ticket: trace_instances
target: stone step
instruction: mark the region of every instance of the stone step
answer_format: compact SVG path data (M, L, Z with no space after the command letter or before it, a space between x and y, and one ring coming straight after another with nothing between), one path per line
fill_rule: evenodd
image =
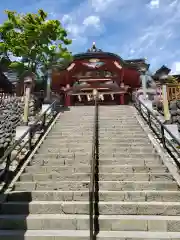
M65 118L61 118L57 120L55 126L54 124L54 128L58 127L63 128L63 127L68 129L69 127L71 128L75 128L75 124L77 124L78 127L90 127L91 125L91 128L94 121L94 117L89 117L83 118L83 116L79 117L83 119L82 123L78 117L77 119L74 115L73 118L73 120L69 121L67 121L67 115ZM63 121L63 125L62 123Z
M144 138L148 136L138 135L137 134L132 132L131 130L130 132L118 133L110 133L112 134L108 133L110 134L104 133L99 133L99 139L100 141L106 139L112 139L119 140L119 142L123 140L123 138L130 139L128 140L135 139L136 139L136 137L139 139L144 140L142 139L146 139ZM67 139L68 135L66 136L61 136ZM84 137L83 135L80 136ZM77 137L78 139L78 136Z
M82 143L82 144L84 143L84 139L86 138L83 137L79 137L77 138L76 136L75 140L72 136L70 136L67 138L61 137L63 136L59 137L59 135L55 135L57 136L53 135L54 136L49 135L46 138L46 142L50 142L49 143L53 141L56 141L56 143L58 138L58 142L61 143L74 143L74 144L78 143ZM86 143L92 143L92 138L87 137L86 139ZM69 139L70 141L67 140Z
M88 115L79 114L78 118L76 114L75 114L72 116L66 116L68 115L61 116L58 120L57 118L56 124L60 126L62 126L62 120L63 122L63 126L74 126L74 123L79 123L78 126L83 126L87 124L93 123L94 119L94 112L93 114L88 116ZM79 121L82 120L84 121Z
M117 134L112 134L112 136L106 135L100 135L100 141L103 140L109 139L113 138L114 142L116 140L122 140L122 137L129 139L133 141L134 138L134 141L142 140L148 137L144 134L145 133L141 134L135 133L131 131L130 132L124 131L124 132ZM53 138L57 137L61 138L60 140L62 141L67 140L65 141L71 140L76 141L75 137L76 138L78 139L76 140L89 139L92 137L92 133L90 134L86 133L82 134L73 134L73 132L70 132L68 135L62 136L59 134L50 134L47 136Z
M89 215L73 215L67 214L69 215L61 214L42 214L38 215L36 214L32 214L27 216L25 215L0 215L0 229L7 230L40 230L38 229L45 230L89 230ZM154 232L158 231L163 232L180 232L180 216L146 216L126 215L128 216L122 215L100 215L98 219L99 219L99 225L100 231L144 231L142 232L150 231Z
M1 210L1 215L16 214L75 214L85 214L89 215L89 201L84 201L80 202L78 201L74 202L58 201L39 201L25 202L19 201L21 202L8 202L2 203ZM99 214L106 215L151 215L172 216L180 216L180 202L123 202L117 201L109 202L102 201L104 202L99 202Z
M93 121L92 123L87 125L88 124L84 125L79 125L78 123L78 126L72 125L73 126L68 126L64 124L62 126L61 121L58 125L57 123L53 126L55 127L52 127L51 133L56 131L57 130L59 132L63 131L65 132L71 130L76 131L80 130L84 131L89 130L87 131L92 131L93 127L93 125L92 127Z
M37 151L37 155L34 156L38 159L65 159L69 158L69 160L74 159L79 159L79 160L83 158L83 159L85 158L88 162L88 158L89 160L91 156L91 152L87 153L80 152L80 153L75 152L63 153L60 151L53 153L39 153L39 151ZM101 159L105 159L104 158L108 159L112 159L112 161L116 161L120 159L121 158L125 158L144 159L153 159L151 158L159 159L159 155L155 153L133 153L130 152L126 153L117 153L119 154L114 153L106 154L102 153L100 156Z
M141 143L149 143L149 139L147 139L147 135L145 139L145 137L132 137L132 135L130 136L121 135L120 137L115 137L117 136L111 137L104 136L104 137L99 139L99 142L102 143L109 143L110 140L112 144L123 143L131 143L136 142L140 144ZM65 138L63 137L56 136L52 136L48 135L46 139L46 142L52 142L53 140L57 142L57 138L60 144L67 143L75 143L73 144L80 143L92 143L92 138L86 137L88 138L82 137L74 138L73 136L69 136ZM121 141L122 139L123 137L123 141ZM86 141L83 140L87 139L86 140Z
M125 128L123 127L127 127L129 126L131 128L141 129L142 131L142 128L137 121L128 121L126 122L125 120L121 121L115 121L117 122L112 121L111 123L107 121L104 121L104 123L101 119L100 121L100 124L99 129L101 130L112 129L112 130L116 128L116 127L120 129Z
M42 144L40 148L43 149L49 148L50 149L54 148L55 149L61 149L61 151L68 151L66 150L72 151L76 150L76 151L84 149L84 151L89 149L92 148L92 144L89 143L85 145L83 144L77 144L72 147L71 147L72 145L69 146L68 144L64 145L66 144L63 145L57 142L54 144L50 142L50 144L49 145L48 142L46 144ZM119 146L118 147L116 143L115 147L114 145L109 146L109 149L111 149L111 151L116 151L114 152L128 150L130 149L133 150L135 149L137 152L138 148L140 151L143 150L150 150L154 149L152 145L148 144L150 145L145 144L142 146L141 144L137 145L133 144L125 145L127 144L119 144ZM107 148L107 144L101 144L100 142L99 146L99 150L101 151L105 151Z
M116 200L128 202L130 201L133 202L139 201L144 202L144 201L151 202L155 201L160 202L179 202L180 200L180 191L167 191L169 190L161 191L112 191L114 190L106 191L101 191L103 190L99 191L99 200L102 201L116 201ZM88 201L89 197L89 192L88 190L82 191L50 191L52 190L45 191L41 190L43 191L34 191L30 192L14 191L10 192L8 196L8 201L38 201L36 200L43 201Z
M123 128L119 130L119 128L115 129L112 131L111 129L107 130L99 130L100 137L101 136L106 135L110 135L115 134L117 136L125 135L129 136L132 131L132 133L133 135L137 135L139 137L144 137L145 135L145 133L141 130L143 129L136 130L138 129L134 130L132 129L134 128L130 128L126 127L128 128ZM88 134L92 135L93 131L93 128L92 128L88 130L84 129L71 129L67 130L61 129L60 131L60 129L53 131L52 130L49 134L49 136L68 136L73 134L74 135L78 137L81 136L88 136Z
M159 173L153 174L154 173L149 174L145 173L118 173L100 173L99 176L99 180L101 181L105 180L106 181L170 181L170 182L174 181L174 179L170 173L166 173L166 174ZM89 181L91 174L89 173L78 173L62 172L61 174L57 173L40 174L34 173L25 173L20 176L20 181L36 181L40 182L45 181L68 181L66 180L73 181Z
M137 120L134 114L134 111L132 114L132 112L127 109L129 108L124 109L123 111L119 109L115 111L111 111L110 109L106 109L107 112L108 110L108 117L106 112L105 114L101 108L100 106L99 115L99 120L102 121L106 122L108 121L112 121L114 119L117 121L122 121L128 119L126 120L136 122Z
M121 145L118 147L114 147L114 148L111 146L109 146L108 150L106 145L106 147L101 147L101 144L99 147L100 154L102 152L110 151L109 150L114 152L115 153L121 152L124 153L122 152L126 151L124 152L129 151L137 153L136 152L138 153L144 151L149 153L150 152L155 152L155 148L154 150L153 146L150 145L146 146L148 145L142 146L121 146Z
M49 135L52 136L58 136L63 138L67 138L71 136L73 136L79 138L83 137L90 138L93 134L93 128L92 130L87 132L88 131L79 131L75 132L74 130L67 132L57 132L57 131L53 133L52 131Z
M112 158L112 160L116 159L116 160L123 156L126 158L129 157L139 158L146 159L147 157L151 158L154 157L158 158L159 156L157 154L155 149L154 148L154 152L148 151L150 152L143 151L145 152L141 151L143 152L138 152L138 150L136 151L135 149L132 153L132 151L126 151L125 153L125 151L121 153L119 152L110 152L110 151L106 153L103 152L99 154L99 157L102 158Z
M105 190L124 191L132 191L153 190L162 190L175 191L180 189L176 183L177 182L161 181L109 181L99 181L99 189L101 190ZM46 181L42 182L16 182L14 190L19 191L25 191L44 190L66 190L64 191L71 190L88 190L89 186L89 181Z
M112 130L113 129L106 130L108 131L103 130L99 130L99 134L101 138L102 136L107 135L111 135L115 134L117 136L123 135L121 134L127 135L129 136L132 131L133 135L136 135L137 133L137 136L144 136L145 134L142 130L142 129L137 130L139 129L134 130L133 128L127 128L129 127L120 129L119 128Z
M56 124L52 127L52 131L54 131L54 129L57 129L61 131L61 129L66 130L73 129L77 130L78 129L86 129L88 130L93 128L93 126L92 126L94 121L86 122L85 123L80 125L79 123L77 126L73 123L73 125L68 124L64 124L64 122L62 126L62 121L58 121L60 122L56 122Z
M68 159L66 158L73 159L78 159L76 158L80 159L84 158L89 159L92 154L90 153L92 152L87 153L83 152L75 153L77 152L62 153L61 151L54 153L39 153L39 151L38 149L36 157L38 158L45 159L49 158L54 159L64 159L62 158Z
M133 165L133 164L145 166L143 165L156 165L158 166L163 164L161 159L151 159L143 160L145 159L138 160L140 159L125 158L121 158L123 159L115 159L111 160L109 159L105 159L99 160L99 165ZM83 165L91 162L91 160L89 157L89 162L86 158L80 159L51 159L53 158L45 159L41 159L34 157L30 164L31 165L42 165L40 166L47 165L45 166L53 165L58 166L58 165L62 166L67 165L69 166L74 165ZM89 167L91 166L86 166Z
M62 128L63 127L69 127L67 126L73 127L75 126L74 123L79 123L77 127L82 127L91 126L91 123L95 122L94 121L94 116L81 116L78 118L75 117L77 116L71 116L71 117L75 118L74 119L70 119L70 120L66 122L67 118L70 118L70 116L69 116L65 116L63 119L61 116L61 118L57 120L55 125L54 125L55 127L58 126ZM62 126L62 122L63 120L63 124ZM83 121L80 120L83 119Z
M71 148L76 148L77 146L81 146L83 144L84 147L91 146L92 146L92 141L90 142L79 143L69 142L56 141L58 140L56 138L55 140L47 141L44 142L42 146L54 147ZM133 147L138 147L149 146L153 147L151 143L147 141L148 142L126 142L122 141L120 142L116 142L112 144L108 147L114 148L129 147L135 148ZM108 143L102 142L100 142L99 145L100 148L107 147Z
M43 153L41 152L45 153L47 152L51 153L55 152L55 153L60 151L64 154L65 153L70 153L77 152L75 153L81 152L79 153L83 152L81 153L86 152L84 153L88 152L91 152L92 150L92 145L84 146L83 148L83 145L80 147L77 146L76 148L62 148L61 146L57 147L50 147L47 145L44 146L43 144L38 150L39 153Z
M123 147L119 146L118 148L114 148L110 147L109 148L105 147L102 148L102 147L99 148L100 156L103 154L106 154L106 152L110 154L110 151L112 155L117 155L117 154L121 155L121 153L128 152L128 151L132 153L144 153L142 152L149 153L153 153L157 151L151 146L146 146L142 147L136 146L138 147L134 146L133 149L130 145L130 147ZM44 153L48 152L51 153L55 153L61 151L62 153L77 152L75 153L82 152L91 152L92 150L92 146L83 147L83 144L82 147L70 148L63 148L60 146L56 148L57 147L50 147L41 145L43 146L38 149L39 154L40 153Z
M104 136L104 137L99 139L99 141L102 145L102 143L106 144L104 143L108 144L110 140L112 144L122 143L126 144L124 143L135 143L135 142L140 144L143 143L141 144L145 143L149 143L150 142L148 138L147 139L147 135L146 138L142 137L129 136L122 135L121 137L115 137L117 136L112 137L108 137ZM123 142L122 140L123 138ZM59 141L61 141L60 139Z
M24 231L8 230L1 230L0 233L0 238L3 240L17 240L24 239L24 235L25 236L25 240L66 240L64 239L73 240L89 240L89 230L35 230L27 230L26 233ZM176 240L180 239L180 233L178 232L152 232L130 231L131 232L124 231L100 231L97 236L97 240L141 240L139 239L146 240L168 240Z
M116 117L109 119L105 119L99 118L99 122L101 127L109 127L114 128L119 126L121 127L123 125L135 125L139 126L136 118L131 118L127 117L129 118L116 119Z
M90 133L91 136L93 133L93 127L91 130L87 131L82 131L84 130L80 131L75 131L75 129L69 130L68 132L58 131L57 130L53 132L52 130L49 134L49 136L67 136L67 138L70 134L72 138L72 136L79 137L84 136L88 137Z
M147 166L137 165L133 164L132 166L130 165L116 165L112 166L112 165L99 166L99 172L101 173L106 172L113 173L111 172L118 173L164 173L168 172L167 168L165 166L151 165ZM86 173L90 172L90 165L85 165L63 166L55 165L57 166L50 165L52 166L39 166L33 165L35 166L28 166L25 170L25 172L30 173L46 173L46 174L55 172L59 174L64 173L71 174L72 172L81 173L83 172Z
M100 136L104 134L110 134L110 135L114 134L118 136L119 135L123 134L127 134L131 132L134 134L141 135L139 136L144 136L145 134L145 132L141 129L143 128L138 128L137 126L131 127L131 126L129 127L127 126L122 128L116 127L118 128L114 128L110 129L112 128L102 129L100 127L99 132Z

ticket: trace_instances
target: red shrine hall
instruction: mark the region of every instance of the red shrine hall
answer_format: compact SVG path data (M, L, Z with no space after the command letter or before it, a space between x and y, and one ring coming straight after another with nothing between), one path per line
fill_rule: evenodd
M94 89L98 89L100 101L103 104L127 104L131 99L131 95L133 90L140 87L141 83L140 78L140 74L138 70L138 64L145 63L145 59L125 60L115 54L107 52L104 52L96 47L94 42L92 48L85 53L77 54L73 56L73 60L66 69L63 70L53 69L52 74L52 83L51 88L53 92L60 93L64 92L66 97L66 105L81 105L92 104L93 97L92 93Z

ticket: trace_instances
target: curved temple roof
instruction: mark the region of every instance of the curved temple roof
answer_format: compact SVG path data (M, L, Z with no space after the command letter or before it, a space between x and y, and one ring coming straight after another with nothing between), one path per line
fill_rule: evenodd
M87 52L86 53L82 53L76 54L73 56L74 60L81 60L91 58L95 58L93 57L100 58L113 58L119 60L120 62L124 62L124 64L125 64L124 60L117 55L112 53L107 52L103 52L102 50L97 48L95 44L95 42L93 42L93 44L91 48L87 50Z
M122 66L132 69L136 69L139 70L141 64L146 64L146 60L145 58L137 59L132 59L126 60L122 59L119 55L112 53L108 52L104 52L96 47L95 42L93 42L93 44L91 48L86 51L88 52L80 53L73 55L73 59L68 65L64 66L62 64L61 68L59 65L59 71L66 70L68 66L69 67L72 62L78 60L84 60L93 58L102 59L109 59L116 60L116 61L121 63ZM149 67L149 64L146 65Z
M73 57L74 60L82 60L92 58L98 58L100 59L105 58L110 59L114 59L118 61L124 66L131 68L135 68L138 69L139 64L145 63L145 59L144 58L140 59L125 60L120 57L119 55L112 53L108 52L104 52L96 47L95 42L93 42L93 44L91 48L86 51L88 52L76 54Z

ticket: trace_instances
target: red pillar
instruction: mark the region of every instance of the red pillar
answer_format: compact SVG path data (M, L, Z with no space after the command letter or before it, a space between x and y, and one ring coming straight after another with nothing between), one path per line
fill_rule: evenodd
M120 105L124 105L125 104L124 93L121 93L120 96Z
M65 106L67 107L71 106L71 99L70 94L69 96L66 92L65 94Z

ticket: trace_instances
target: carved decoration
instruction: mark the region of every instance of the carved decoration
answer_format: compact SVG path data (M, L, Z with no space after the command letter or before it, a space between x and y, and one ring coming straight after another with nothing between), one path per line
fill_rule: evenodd
M114 63L117 68L122 69L122 66L116 61L114 61Z
M67 71L70 71L74 68L75 64L76 63L72 63L67 69Z
M88 67L96 69L94 68L98 68L104 65L106 63L102 62L92 62L86 63L87 62L83 63L82 64Z

